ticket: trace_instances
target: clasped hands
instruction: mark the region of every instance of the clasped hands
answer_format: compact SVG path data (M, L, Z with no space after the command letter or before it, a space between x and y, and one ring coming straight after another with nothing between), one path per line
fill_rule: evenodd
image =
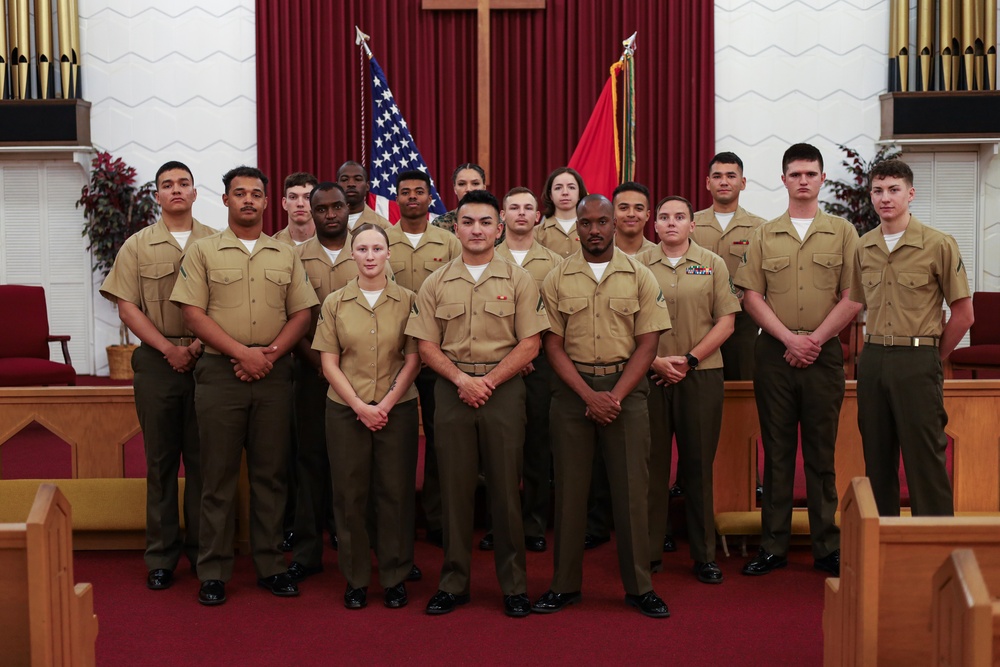
M276 345L267 347L248 347L241 357L230 359L237 378L245 382L250 382L263 379L271 370L278 355Z
M795 368L805 368L815 362L821 351L822 345L809 335L793 335L786 344L786 350L783 356L784 360L790 365Z
M202 345L199 339L195 339L189 346L177 345L170 345L167 350L163 355L172 369L179 373L185 373L191 370L201 355L202 351Z

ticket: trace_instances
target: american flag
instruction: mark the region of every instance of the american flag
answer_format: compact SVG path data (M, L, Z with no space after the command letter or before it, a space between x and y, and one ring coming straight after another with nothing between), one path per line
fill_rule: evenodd
M384 74L374 56L370 56L370 68L372 80L372 141L370 147L370 180L369 205L395 225L400 216L396 200L396 174L400 171L415 169L429 173L427 166L415 143L395 101ZM447 211L437 191L432 177L430 217L434 218Z

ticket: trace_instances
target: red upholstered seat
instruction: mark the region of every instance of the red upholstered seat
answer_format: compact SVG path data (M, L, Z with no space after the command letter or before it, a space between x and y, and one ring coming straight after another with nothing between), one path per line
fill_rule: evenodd
M4 325L0 327L0 386L31 386L61 384L75 385L77 375L70 362L68 347L69 336L50 336L49 332L44 289L40 287L17 285L0 285L0 311L3 315ZM49 360L49 341L61 342L65 364Z
M995 366L1000 367L1000 343L996 344L984 345L976 345L957 349L949 356L953 364L962 364L980 366Z
M974 322L970 330L970 346L956 349L949 356L949 361L953 370L970 370L975 379L979 370L1000 370L1000 292L975 292L973 296Z

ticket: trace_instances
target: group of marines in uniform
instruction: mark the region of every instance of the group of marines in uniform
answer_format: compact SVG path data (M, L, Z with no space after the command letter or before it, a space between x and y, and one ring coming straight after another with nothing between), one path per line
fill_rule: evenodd
M553 613L581 600L583 550L608 539L591 526L609 503L626 603L649 617L669 617L668 605L653 590L651 574L662 569L662 552L676 550L668 520L672 442L675 438L693 573L701 583L723 583L716 557L712 471L721 427L725 380L753 380L764 448L761 547L741 573L760 576L788 564L796 451L801 439L814 567L839 574L834 452L845 381L839 334L867 306L867 333L858 371L859 422L866 464L881 514L899 514L899 459L903 454L913 514L952 514L951 488L946 469L941 363L973 323L968 281L955 241L912 217L913 174L902 160L880 161L870 173L871 198L882 224L860 239L852 223L819 210L824 158L813 145L795 144L783 156L781 178L788 192L788 211L767 224L738 205L746 183L741 159L731 152L712 157L705 182L714 204L697 213L683 196L666 196L653 209L648 189L637 182L621 183L610 198L588 193L580 174L563 166L548 177L540 199L523 186L496 200L477 164L461 164L452 176L459 207L430 222L431 179L421 170L397 174L398 223L393 225L367 206L368 183L363 165L347 161L329 183L300 172L285 179L282 201L289 225L272 238L262 233L268 181L255 167L236 167L223 177L229 225L219 233L191 217L197 190L189 167L169 161L155 174L162 219L127 240L101 290L142 343L133 356L135 396L147 456L147 587L168 589L183 554L201 582L198 598L203 605L222 604L233 572L237 486L244 452L250 491L250 543L258 584L278 596L298 596L298 583L322 571L323 532L332 532L349 610L366 607L374 552L385 606L398 609L408 602L405 583L422 577L413 561L419 424L422 416L426 450L422 501L428 540L444 547L438 590L426 604L427 614L444 614L469 601L476 488L485 479L490 528L479 547L493 550L505 614ZM554 571L550 588L533 602L528 598L525 551L544 551L554 483ZM183 460L185 531L179 527L177 475ZM643 237L651 215L658 243ZM952 314L942 323L942 302Z

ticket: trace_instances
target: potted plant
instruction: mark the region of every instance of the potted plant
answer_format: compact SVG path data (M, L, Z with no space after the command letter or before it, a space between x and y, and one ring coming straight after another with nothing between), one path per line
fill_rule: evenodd
M829 214L843 217L855 225L860 236L879 225L879 217L871 202L868 174L873 166L879 162L896 157L900 154L900 149L894 146L885 145L880 148L871 161L865 162L858 151L842 145L838 145L839 149L845 153L845 158L842 163L849 175L848 180L827 180L825 185L833 194L834 202L823 202L825 210Z
M92 253L94 271L106 277L113 265L117 254L128 237L155 221L158 214L158 207L155 197L155 183L151 181L136 187L136 170L118 158L114 158L107 152L99 152L92 162L92 170L89 183L83 187L81 195L75 206L83 208L85 219L82 235L87 237L89 242L88 250ZM131 367L131 354L137 346L131 343L129 331L123 322L120 326L120 344L107 346L110 374L113 379L131 379L133 375Z

